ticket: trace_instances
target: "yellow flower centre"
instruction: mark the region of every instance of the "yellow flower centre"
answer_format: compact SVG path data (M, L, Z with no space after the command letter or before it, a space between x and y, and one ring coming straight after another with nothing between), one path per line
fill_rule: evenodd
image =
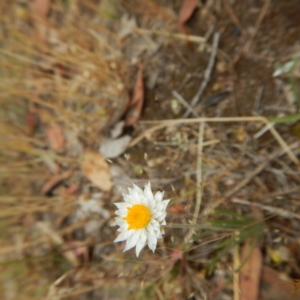
M126 210L128 210L127 216L123 219L127 222L129 226L128 229L138 229L145 228L148 224L150 222L151 216L150 210L144 205L140 204L136 204Z

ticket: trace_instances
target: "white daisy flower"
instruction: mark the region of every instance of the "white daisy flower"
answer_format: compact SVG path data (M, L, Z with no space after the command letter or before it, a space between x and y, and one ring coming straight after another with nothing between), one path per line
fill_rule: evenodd
M140 252L146 244L154 252L157 244L157 240L161 238L164 233L163 226L167 224L165 220L166 214L166 208L170 200L163 200L163 192L157 192L153 197L150 182L145 186L144 191L134 184L133 183L133 188L128 188L129 194L122 194L125 202L119 203L115 203L118 209L116 212L117 217L115 219L113 226L118 225L120 234L113 242L117 242L126 241L124 252L136 246L136 256L138 257Z

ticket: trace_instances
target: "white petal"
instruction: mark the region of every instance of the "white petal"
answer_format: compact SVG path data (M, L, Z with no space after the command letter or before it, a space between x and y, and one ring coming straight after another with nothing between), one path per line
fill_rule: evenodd
M163 211L156 211L156 212L152 214L152 218L157 219L166 213L162 212Z
M134 232L134 230L129 230L127 231L121 232L118 237L114 240L114 242L118 242L123 241L129 238Z
M140 199L140 203L143 204L148 207L149 206L149 202L147 198L143 195L142 195L138 198Z
M131 203L140 203L140 198L138 192L136 190L130 189L130 190L129 192L131 197L132 197L131 201L133 202Z
M163 205L164 203L164 209L165 211L168 204L170 201L170 199L167 200L162 201Z
M118 230L118 231L122 232L123 231L128 230L128 225L125 221L124 223L118 226L120 226Z
M152 224L151 225L151 221L147 226L146 228L147 232L151 232L149 233L154 234L154 228Z
M133 189L138 193L143 193L141 187L140 189L137 185L133 184Z
M137 230L139 231L135 231L127 240L125 248L123 252L124 252L134 247L137 243L139 239L141 234L141 230Z
M155 251L157 243L157 236L154 234L148 233L147 237L148 239L148 246L152 251L153 252Z
M125 193L122 194L125 202L129 204L132 204L132 196L131 196L127 194L123 194Z
M146 239L140 239L137 244L136 247L136 256L138 257L140 253L140 252L144 247L146 244ZM142 234L143 236L143 233Z
M148 201L148 206L152 214L153 213L155 212L156 201L152 200L153 201Z
M166 216L166 215L165 211L161 216L156 219L158 222L163 222Z
M112 225L112 226L116 226L116 225L120 226L124 223L126 222L121 218L117 217Z
M122 209L118 210L114 213L119 216L120 216L120 218L126 217L128 212L127 213L127 209Z
M119 202L121 203L114 203L115 207L116 205L118 209L125 209L130 206L129 205L129 204L125 202L126 203L123 202Z
M154 198L157 203L161 202L163 199L163 195L164 193L159 191L155 194Z
M155 219L151 219L150 223L153 225L154 229L161 227L160 226L159 221L158 223Z
M157 202L156 209L156 210L160 211L164 211L164 206L165 206L163 202L159 202L158 204Z
M151 202L149 201L153 202L153 194L151 190L150 181L147 186L146 184L144 191L144 195L147 199L149 202Z

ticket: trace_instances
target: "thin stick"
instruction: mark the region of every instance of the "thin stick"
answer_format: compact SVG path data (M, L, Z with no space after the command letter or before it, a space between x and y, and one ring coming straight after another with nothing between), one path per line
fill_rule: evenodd
M269 206L258 203L251 202L247 200L237 199L239 198L235 198L230 200L234 203L245 205L254 206L262 209L272 213L286 218L293 219L299 219L300 221L300 215L283 209Z
M238 19L231 6L230 2L227 0L225 0L224 3L225 10L226 10L230 17L233 22L240 31L243 31L241 24Z
M255 100L255 104L254 107L256 112L259 112L260 110L260 105L262 97L264 90L264 86L260 86L258 90L257 95Z
M224 198L227 199L229 198L242 188L248 184L253 178L265 169L265 168L270 162L271 161L279 157L285 153L286 153L286 150L284 149L279 150L281 151L277 151L269 156L268 159L267 159L262 163L253 171L248 174L249 175L231 190L225 194ZM287 147L290 149L288 150L299 147L298 142L296 142L289 146Z
M142 28L137 28L134 30L138 33L145 34L153 34L162 36L176 39L186 41L198 43L205 43L206 41L207 40L203 37L190 35L181 34L177 33L171 33L163 31L155 30L150 30Z
M209 62L204 74L204 79L201 85L191 102L191 106L194 107L199 101L210 79L213 67L214 67L215 59L217 51L220 35L217 31L214 35L213 43L210 57ZM187 118L190 114L193 111L190 109L186 109L188 110L184 113L183 118Z
M207 118L205 117L189 119L179 119L156 121L141 121L140 124L154 124L158 122L161 124L154 127L144 131L141 135L131 142L130 146L134 145L145 137L149 132L153 132L157 130L165 127L174 125L179 124L191 124L201 122L234 122L255 121L262 122L266 124L270 123L268 119L264 117L258 116L249 116L247 117L225 117ZM286 152L290 158L299 167L300 163L298 159L290 149L289 147L276 130L271 126L270 131L274 137Z
M268 123L253 136L255 138L253 139L258 139L260 137L265 133L270 130L270 128L274 126L276 124L274 123Z
M252 45L254 39L258 31L265 16L270 4L271 0L266 0L264 5L260 13L256 22L254 30L253 30L251 35L245 46L243 50L243 53L247 54L249 52Z
M238 62L244 52L246 54L249 52L252 45L254 39L256 35L268 9L270 4L271 0L266 0L264 5L259 15L255 24L255 27L250 36L250 37L246 43L233 59L232 63L235 64Z
M198 140L197 161L197 172L196 185L197 183L196 201L195 208L192 221L192 224L196 224L199 214L202 201L202 163L203 145L204 129L205 123L199 123ZM194 228L190 228L190 229L185 239L187 242L191 238L194 233Z
M145 120L138 122L141 124L159 124L167 126L169 125L184 124L190 124L202 122L208 122L212 123L223 122L237 122L258 121L266 123L266 120L268 123L268 121L265 117L259 116L247 116L245 117L219 117L211 118L203 117L188 119L183 119L185 118L180 119L160 120Z
M240 278L240 273L238 269L239 269L240 265L241 265L240 260L239 248L240 248L238 243L237 242L233 248L233 288L234 300L240 300L240 290L239 286ZM240 232L238 231L236 231L234 235L234 238L239 240L240 238Z
M227 192L222 199L219 200L213 203L213 204L210 208L210 210L212 210L219 206L223 201L228 199L249 183L255 176L262 172L271 161L279 157L285 153L286 153L284 149L279 149L281 150L277 151L269 156L265 161L252 171L248 173L246 177L241 181L232 189ZM292 149L297 148L300 144L297 142L290 145L291 150Z
M132 141L129 145L129 147L132 147L142 140L149 134L158 130L166 127L168 125L163 124L159 124L161 125L154 126L143 131L143 133Z
M186 107L184 108L190 109L192 114L196 117L200 117L200 116L188 102L187 104L187 102L177 91L173 90L172 93L173 96L184 106Z
M296 164L299 164L299 160L298 159L294 154L286 143L282 138L278 132L274 127L270 127L270 131L272 134L276 139L281 146L288 154L293 162Z
M202 183L202 163L203 147L203 143L204 131L205 123L200 123L199 125L198 140L197 159L197 185L198 187L196 195L196 202L195 209L193 217L194 219L194 223L197 221L200 210L202 199L202 187L201 189Z

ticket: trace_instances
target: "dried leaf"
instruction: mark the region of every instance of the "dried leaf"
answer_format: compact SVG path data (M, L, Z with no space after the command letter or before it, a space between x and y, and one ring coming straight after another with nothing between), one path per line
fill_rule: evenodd
M36 114L31 112L30 112L26 114L26 118L27 132L28 135L33 135L38 126L38 118Z
M125 14L124 14L121 19L121 28L118 34L119 34L120 37L123 38L131 34L137 26L135 18L133 17L130 18L130 16Z
M33 14L40 17L45 18L48 14L50 10L51 4L51 0L32 0L31 3L30 7Z
M124 122L123 120L118 122L111 128L110 133L111 138L115 139L115 138L119 137L122 133L124 129L125 124L125 120Z
M284 65L277 66L277 67L273 74L271 75L274 77L280 76L281 75L285 73L289 73L293 69L296 64L296 61L292 61L294 60L286 62Z
M260 299L265 300L276 300L289 299L293 300L300 299L300 291L298 291L294 288L293 284L290 279L287 275L283 273L273 269L267 266L263 266L262 273L262 280L260 294Z
M50 147L53 151L58 152L64 150L65 146L65 137L62 128L57 124L53 122L49 124L46 129L46 137L48 141Z
M82 170L84 174L93 184L99 188L104 191L108 191L111 190L112 186L112 182L110 170L108 164L105 159L100 153L86 152L83 158L82 163Z
M122 137L117 139L106 139L102 142L99 150L102 155L106 158L115 158L122 154L127 148L132 139L129 135L126 135Z
M259 293L259 287L262 268L262 255L260 250L257 246L252 249L250 242L247 240L242 250L241 259L242 263L246 258L247 260L242 267L240 273L240 290L241 288L240 300L257 300Z
M57 174L48 179L44 185L41 191L44 195L48 193L60 183L64 180L70 177L73 171L74 170L69 170L59 174Z
M196 0L185 0L182 4L181 8L180 9L178 19L178 23L180 30L186 33L186 30L184 30L184 25L190 18L195 10L198 6L198 1Z
M176 204L171 206L170 206L168 210L169 210L169 212L173 214L177 214L180 213L185 212L185 205L181 204Z
M141 66L140 65L134 89L133 94L131 101L129 105L129 109L126 115L126 126L130 126L136 123L139 119L141 115L144 101L144 93L143 72L143 67Z

